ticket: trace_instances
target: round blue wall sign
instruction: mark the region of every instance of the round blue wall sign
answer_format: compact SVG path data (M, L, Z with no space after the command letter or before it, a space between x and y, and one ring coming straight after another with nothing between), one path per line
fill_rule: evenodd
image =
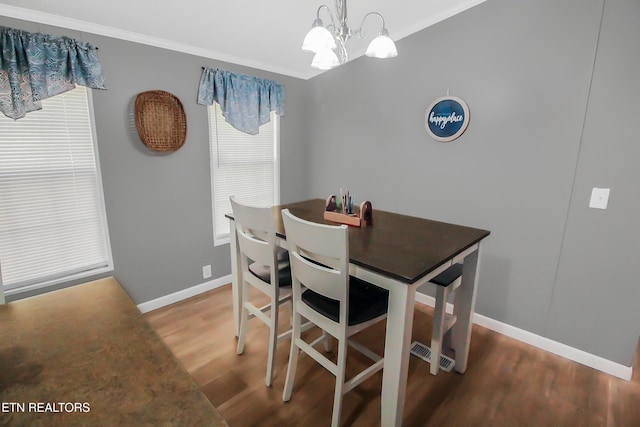
M469 122L469 109L466 103L460 98L449 96L436 99L427 110L425 117L425 127L429 135L434 139L441 142L446 142L454 140L463 134L467 127Z

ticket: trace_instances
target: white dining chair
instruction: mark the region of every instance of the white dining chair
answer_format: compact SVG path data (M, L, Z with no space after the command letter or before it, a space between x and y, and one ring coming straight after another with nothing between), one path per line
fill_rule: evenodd
M383 368L384 359L349 337L386 318L388 302L388 291L361 280L349 276L349 244L348 229L346 225L334 226L319 224L297 218L286 209L282 213L291 263L293 296L293 334L283 397L283 401L290 401L293 390L299 351L303 351L336 376L333 410L331 426L339 426L343 395ZM348 344L372 360L373 364L345 382L345 371ZM325 332L338 339L337 363L333 362L313 347L326 339ZM306 318L324 331L323 335L309 343L301 338L302 318Z
M280 305L291 300L291 274L287 252L277 246L274 220L271 208L267 207L255 207L242 204L232 196L231 201L240 255L242 291L240 328L237 346L237 354L243 354L249 320L255 317L259 319L269 327L268 357L265 384L271 386L273 379L277 343L282 340L291 337L291 328L278 336L279 310ZM269 297L269 303L261 307L254 306L249 297L249 286L253 287Z

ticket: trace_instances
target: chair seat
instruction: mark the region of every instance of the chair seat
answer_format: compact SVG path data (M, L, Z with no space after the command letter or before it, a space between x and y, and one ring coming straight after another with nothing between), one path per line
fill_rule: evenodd
M388 305L388 291L372 284L354 277L350 276L349 285L349 326L356 325L373 319L386 313ZM339 302L308 289L302 295L302 300L314 310L336 322L339 322Z
M461 264L454 264L446 270L432 279L431 278L430 282L439 286L446 287L450 285L462 275L463 265Z
M285 261L281 261L278 263L279 271L279 287L290 287L292 283L291 271L288 259ZM269 266L252 263L248 268L251 273L263 281L270 284L271 282L271 277L270 270Z

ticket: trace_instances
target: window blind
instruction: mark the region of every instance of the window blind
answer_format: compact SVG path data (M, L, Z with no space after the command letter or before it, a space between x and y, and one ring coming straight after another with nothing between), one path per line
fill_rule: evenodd
M0 116L0 261L2 265L2 280L5 290L57 280L110 265L110 253L102 193L95 153L87 90L82 85L73 90L42 101L43 109L16 121Z
M271 206L279 203L278 117L273 111L271 121L261 126L258 135L251 135L238 131L226 122L219 106L215 103L209 107L212 193L214 232L214 244L227 243L229 235L229 220L224 216L232 211L229 199L232 194L241 202L257 206Z

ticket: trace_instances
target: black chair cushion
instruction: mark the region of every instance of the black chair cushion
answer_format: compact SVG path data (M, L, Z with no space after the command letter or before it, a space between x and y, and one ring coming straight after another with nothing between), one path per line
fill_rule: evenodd
M388 306L388 291L365 281L350 276L349 291L349 326L356 325L368 321L386 313ZM302 300L313 309L321 314L334 321L339 323L339 301L327 297L308 289L302 295Z
M287 250L280 247L278 247L277 250L277 255L276 257L277 261L289 261L289 253Z
M271 279L270 270L269 266L253 263L248 266L250 272L255 276L267 283L271 284ZM279 269L279 287L290 287L292 284L292 279L290 266L288 262L281 262L282 265Z
M454 264L446 270L433 278L430 282L440 286L446 287L450 285L462 275L463 264Z

